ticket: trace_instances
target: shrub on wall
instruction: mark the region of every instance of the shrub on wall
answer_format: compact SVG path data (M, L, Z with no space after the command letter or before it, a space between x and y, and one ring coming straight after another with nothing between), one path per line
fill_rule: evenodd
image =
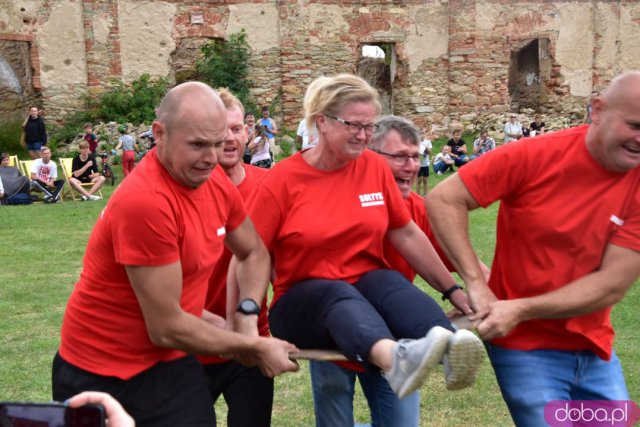
M0 123L0 152L6 152L12 155L22 153L26 154L26 150L20 146L21 124L20 120L14 122Z
M155 117L155 107L157 107L165 94L169 85L169 81L165 78L152 79L149 74L144 74L130 84L126 84L118 81L113 82L113 87L102 95L94 104L96 119L103 121L115 121L121 123L149 123L153 121Z
M256 106L249 98L250 94L249 89L253 83L248 78L249 74L251 53L250 47L247 41L247 33L242 29L240 32L231 34L228 40L213 40L201 47L203 58L197 61L196 66L198 76L200 80L215 88L226 87L243 103L246 111L257 111Z
M84 133L84 124L88 122L94 124L98 122L141 123L151 123L155 118L155 109L159 104L167 90L170 82L164 78L151 78L148 74L144 74L128 85L114 80L111 88L95 99L88 97L83 98L87 110L77 112L65 118L63 126L51 127L50 135L54 141L70 141Z

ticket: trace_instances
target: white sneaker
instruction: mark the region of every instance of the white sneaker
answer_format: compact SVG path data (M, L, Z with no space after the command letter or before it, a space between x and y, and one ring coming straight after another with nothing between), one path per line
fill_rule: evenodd
M88 196L82 195L81 196L81 200L83 201L85 201L89 200Z
M450 339L449 346L443 360L446 386L448 390L457 390L471 386L475 381L477 373L482 363L484 354L484 347L482 342L473 332L463 329L459 329Z
M100 200L101 198L101 197L94 195L90 195L88 196L89 200L94 201Z
M439 171L438 170L437 175L443 175L443 172Z
M420 387L428 375L442 360L451 339L454 333L442 327L436 326L430 330L425 338L414 340L399 340L393 350L391 371L383 374L392 389L401 399L407 396Z

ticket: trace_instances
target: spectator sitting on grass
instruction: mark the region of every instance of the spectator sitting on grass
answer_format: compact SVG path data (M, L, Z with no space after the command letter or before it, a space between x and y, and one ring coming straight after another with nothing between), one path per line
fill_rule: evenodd
M17 193L29 193L30 185L29 177L22 176L17 167L9 166L9 162L10 158L8 153L2 153L0 156L0 177L2 181L4 189L3 191L4 195L8 198ZM4 198L0 195L0 199Z
M530 125L531 134L529 135L532 137L538 135L544 134L545 132L545 124L542 120L542 118L540 114L536 114L534 118L534 120Z
M452 157L454 161L456 166L461 166L469 161L467 154L467 149L465 141L461 137L461 129L455 129L452 134L452 138L446 144L451 147Z
M455 162L452 154L451 153L451 147L448 145L443 145L441 153L438 153L434 159L433 167L434 171L437 175L441 175L454 165Z
M472 160L496 148L495 140L488 136L488 131L484 130L481 133L480 137L475 140L473 144L473 154L470 160Z

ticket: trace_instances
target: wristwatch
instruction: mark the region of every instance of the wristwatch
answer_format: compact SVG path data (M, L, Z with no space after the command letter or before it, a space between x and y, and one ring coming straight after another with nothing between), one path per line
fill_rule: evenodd
M238 305L236 311L242 313L246 315L258 315L260 312L260 307L258 303L252 299L248 298L241 301Z

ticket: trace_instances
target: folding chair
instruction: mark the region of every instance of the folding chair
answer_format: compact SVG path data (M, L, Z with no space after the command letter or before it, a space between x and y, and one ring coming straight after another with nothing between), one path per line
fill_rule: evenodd
M20 171L19 166L20 168L19 163L18 156L16 155L12 155L14 156L9 156L9 166L18 168Z
M34 161L35 160L19 160L20 165L20 169L23 174L31 180L32 186L32 191L34 188L46 195L51 192L50 190L42 187L40 184L32 180L31 179L31 171ZM62 194L60 194L60 200L63 201ZM64 185L63 188L64 191Z
M73 189L70 182L70 178L73 177L72 167L73 159L71 158L60 158L59 161L61 168L62 173L67 184L67 187L62 190L63 192L60 198L64 198L66 195L70 194L73 200L76 201L78 200ZM94 183L80 183L81 186L89 189L93 187ZM103 197L100 189L98 189L98 194L101 198Z
M20 161L19 162L19 170L26 176L30 179L31 179L31 169L33 165L34 160L22 160Z

